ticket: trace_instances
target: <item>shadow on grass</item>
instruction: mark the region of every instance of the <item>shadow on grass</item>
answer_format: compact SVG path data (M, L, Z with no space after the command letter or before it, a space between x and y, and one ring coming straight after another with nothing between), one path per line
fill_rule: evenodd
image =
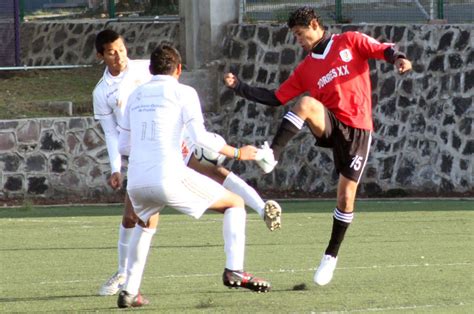
M356 212L394 212L417 211L474 211L474 199L391 199L387 200L379 199L375 200L365 199L356 201ZM7 218L71 217L92 216L120 216L123 212L123 205L113 204L109 205L54 206L54 207L43 206L37 207L29 205L21 207L10 207L0 208L0 219ZM336 200L280 200L279 202L283 209L283 214L288 213L331 213L336 205ZM165 208L162 212L163 215L181 215L181 213L171 208ZM214 214L220 215L220 214L209 210L205 215ZM248 209L249 214L254 212L250 209Z

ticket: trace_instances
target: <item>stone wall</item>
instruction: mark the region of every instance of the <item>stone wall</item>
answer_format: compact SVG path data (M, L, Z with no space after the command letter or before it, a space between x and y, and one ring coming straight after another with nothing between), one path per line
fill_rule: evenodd
M178 47L179 29L179 23L168 22L164 23L158 22L154 23L134 22L105 22L101 20L74 21L34 22L22 23L20 35L21 43L21 63L30 66L73 65L87 65L97 62L94 44L96 34L104 28L111 28L124 36L129 50L129 56L134 59L149 58L153 48L162 41L174 42Z
M110 168L103 135L99 124L90 117L80 118L53 118L0 121L0 168L2 172L0 179L1 192L0 199L8 200L29 199L46 202L51 201L60 201L73 202L79 200L95 200L99 201L116 200L116 197L106 185L107 178L110 174Z
M375 134L371 152L359 194L367 196L427 195L449 196L456 195L473 196L473 161L474 139L473 133L474 57L472 38L473 25L412 25L408 26L352 25L328 27L333 32L358 30L383 41L393 41L413 60L414 71L408 75L400 76L394 72L393 66L382 61L370 61L373 87ZM91 117L81 118L61 118L0 121L0 198L9 200L27 198L48 201L76 200L93 201L120 199L104 184L110 171L103 135L96 122ZM288 75L304 54L286 28L281 25L245 25L230 25L223 46L223 59L215 63L218 76L231 69L247 82L275 89ZM337 179L332 163L331 151L313 146L314 140L305 128L288 146L274 172L265 176L254 163L229 161L225 164L258 189L262 194L276 197L293 196L334 196ZM276 109L252 103L235 96L217 79L216 83L219 99L206 114L208 129L220 133L232 144L261 143L265 140L271 140L288 106ZM55 61L65 65L68 53L93 50L91 38L103 25L78 26L53 23L50 27L37 25L33 34L48 39L43 48L35 48L38 55L29 52L28 62L33 65L44 65L53 62L52 54L42 53L43 49L53 51L61 46L57 38L62 36L67 47ZM132 54L147 50L153 44L148 37L155 37L148 30L155 28L171 41L178 30L176 26L139 25L140 31L130 26L115 25L125 32ZM70 60L79 63L92 62L93 55L77 55ZM75 37L80 43L70 42L69 32L82 34ZM41 42L31 38L31 49Z

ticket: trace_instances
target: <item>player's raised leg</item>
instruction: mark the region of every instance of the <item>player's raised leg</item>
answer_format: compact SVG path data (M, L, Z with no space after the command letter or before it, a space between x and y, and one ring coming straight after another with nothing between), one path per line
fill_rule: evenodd
M244 199L245 204L257 212L261 218L265 221L267 228L271 231L281 228L281 218L282 210L279 204L273 200L267 200L265 203L254 188L249 185L243 180L232 172L229 172L224 181L223 186L230 191L240 196Z
M292 109L292 110L286 113L283 118L270 147L269 148L266 142L264 144L261 148L260 155L257 159L257 164L267 173L271 172L277 164L284 149L288 142L302 129L306 122L314 135L321 136L325 128L325 110L323 104L314 98L307 96L303 96Z
M191 156L187 166L191 168L221 184L228 190L240 196L244 199L245 204L258 213L260 217L264 220L268 228L272 231L281 228L281 218L282 210L280 206L276 201L272 200L263 201L257 191L238 176L224 167L222 166L212 166L200 163L194 156Z

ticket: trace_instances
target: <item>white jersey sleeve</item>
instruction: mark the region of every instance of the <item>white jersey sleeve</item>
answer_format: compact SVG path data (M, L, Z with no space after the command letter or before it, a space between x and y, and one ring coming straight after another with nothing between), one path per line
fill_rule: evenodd
M99 120L110 115L114 114L113 108L108 105L107 98L107 90L106 88L107 84L105 80L105 73L94 89L93 94L93 103L94 119Z
M107 150L110 162L111 168L112 173L116 172L120 172L121 166L121 156L118 150L118 136L117 125L113 119L112 115L103 118L99 120L99 121L104 132Z
M212 132L206 131L200 103L197 93L193 88L186 86L187 88L185 99L183 99L183 120L187 131L193 143L199 146L218 153L226 143L224 139L220 138L217 141Z
M107 93L105 78L103 77L96 86L93 92L93 100L94 118L99 121L103 130L112 173L116 172L120 172L121 166L121 157L118 151L118 133L116 129L117 125L116 116L113 109L109 106L106 93Z
M131 136L130 129L130 112L129 107L127 107L124 113L124 115L118 127L119 132L118 143L118 149L120 153L120 154L129 156L130 154L131 145L130 134Z

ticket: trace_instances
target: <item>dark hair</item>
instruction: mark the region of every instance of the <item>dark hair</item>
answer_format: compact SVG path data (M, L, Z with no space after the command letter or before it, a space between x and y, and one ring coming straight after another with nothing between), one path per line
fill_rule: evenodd
M165 75L169 75L173 73L181 62L181 56L178 50L171 45L167 43L163 43L156 47L153 51L150 58L150 73L153 75L158 75L160 74Z
M95 41L95 46L96 50L98 53L103 55L104 51L104 45L115 41L119 38L121 37L118 33L114 31L109 29L105 29L97 34Z
M321 28L323 25L322 21L319 16L317 16L314 10L310 7L304 6L306 7L301 7L290 13L287 23L287 24L290 29L296 26L303 26L308 27L313 19L317 19L316 20Z

